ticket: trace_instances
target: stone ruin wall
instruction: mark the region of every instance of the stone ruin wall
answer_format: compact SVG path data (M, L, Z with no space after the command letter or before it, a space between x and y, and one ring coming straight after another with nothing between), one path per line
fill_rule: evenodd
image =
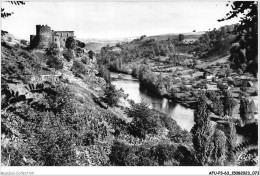
M45 26L43 25L37 25L36 28L36 35L38 38L38 45L36 45L40 48L45 48L49 47L52 41L52 31L50 27L46 25Z
M67 38L70 37L74 37L74 31L54 31L55 34L54 35L59 37L60 45L60 47L65 47L65 43Z
M48 48L52 42L56 43L59 47L65 47L65 42L68 37L75 37L74 35L74 31L54 31L47 25L36 25L36 35L30 35L30 45L33 49L34 48L36 47L41 49Z

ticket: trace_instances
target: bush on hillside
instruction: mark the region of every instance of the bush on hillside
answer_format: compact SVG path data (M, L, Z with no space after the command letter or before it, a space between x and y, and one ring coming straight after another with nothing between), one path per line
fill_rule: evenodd
M57 70L63 69L63 63L58 57L54 56L53 57L49 57L49 59L47 61L46 65L50 67L51 68L55 68Z
M88 74L88 71L84 65L85 64L83 64L78 61L74 61L73 64L72 68L71 69L74 74L80 75L84 75Z
M73 50L76 46L76 42L74 38L75 37L68 37L65 42L65 47L69 50Z
M162 142L150 144L146 144L138 145L131 146L119 140L114 140L109 157L112 165L117 166L186 166L197 165L194 155L186 146L173 144L166 142Z
M126 110L126 114L131 118L133 118L132 122L129 125L129 132L134 136L141 138L145 138L146 134L155 134L158 132L159 126L156 119L154 118L153 117L152 111L149 108L148 104L147 104L143 99L141 103L132 103L130 108L129 108Z
M69 62L70 62L70 61L75 59L74 51L72 50L68 50L64 52L63 55L65 59Z
M173 88L173 86L169 91L168 93L171 98L175 98L176 94L178 93L178 89L177 88Z
M110 84L108 84L105 89L104 92L104 100L107 104L108 103L109 106L113 106L117 105L118 99L119 101L120 94L118 90L116 89L114 85Z
M47 48L46 53L46 54L51 55L57 55L61 52L60 51L56 43L53 42L53 44L52 42L49 48Z
M22 39L20 42L22 45L27 45L27 41Z
M90 63L90 58L87 56L83 56L81 60L82 62L83 63L87 65L91 64Z
M83 42L77 40L76 42L78 42L75 44L81 48L85 48L86 44Z

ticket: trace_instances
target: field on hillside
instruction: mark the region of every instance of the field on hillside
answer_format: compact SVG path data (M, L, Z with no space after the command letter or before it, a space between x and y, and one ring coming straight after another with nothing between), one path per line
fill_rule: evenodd
M146 38L145 39L145 40L154 39L158 41L165 40L167 40L169 38L177 38L179 34L162 34L164 35L149 36ZM206 32L196 32L192 33L183 33L183 34L185 37L185 39L190 39L188 40L194 39L198 39L201 35L205 33Z

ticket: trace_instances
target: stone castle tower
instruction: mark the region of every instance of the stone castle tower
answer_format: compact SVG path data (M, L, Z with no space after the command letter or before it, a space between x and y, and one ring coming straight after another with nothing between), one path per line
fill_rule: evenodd
M52 43L57 43L55 44L59 47L65 47L65 42L68 37L74 37L75 39L74 32L75 31L55 31L51 29L52 28L47 25L36 25L36 35L30 35L30 44L31 48L35 48L44 49L49 47Z

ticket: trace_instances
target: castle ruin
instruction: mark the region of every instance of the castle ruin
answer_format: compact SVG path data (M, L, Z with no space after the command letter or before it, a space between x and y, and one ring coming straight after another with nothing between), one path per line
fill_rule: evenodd
M32 48L36 48L43 49L47 48L53 43L54 43L59 47L65 47L65 42L68 37L74 37L75 39L74 32L75 31L55 31L51 29L52 28L47 25L36 25L36 35L30 35L30 47Z

